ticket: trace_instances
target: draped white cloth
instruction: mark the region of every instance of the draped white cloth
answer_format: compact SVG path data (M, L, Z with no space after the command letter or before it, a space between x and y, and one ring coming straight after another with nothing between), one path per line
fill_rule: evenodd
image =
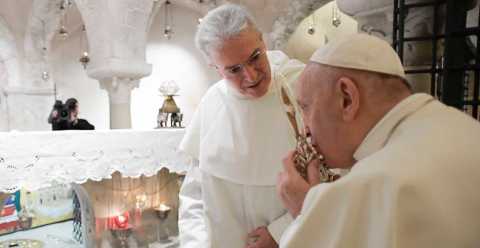
M372 129L353 155L357 161L349 174L330 184L320 184L310 190L307 195L301 213L283 235L280 247L287 248L328 248L351 247L366 248L405 247L411 248L430 247L480 247L480 223L479 219L480 199L478 192L480 185L480 124L470 117L442 104L426 94L415 94L401 102L393 109Z
M148 131L126 130L67 131L43 132L0 132L0 192L13 192L20 188L24 188L32 191L43 187L47 187L59 183L82 183L89 179L94 180L99 180L110 177L113 172L118 171L127 177L138 177L142 175L150 176L155 174L161 169L165 167L174 172L181 172L186 171L186 158L177 153L177 147L184 133L184 129L161 129Z
M280 96L280 84L290 85L297 79L304 66L301 62L290 59L280 51L268 52L268 56L272 70L272 84L266 95L258 99L247 99L230 86L226 80L222 80L211 87L203 98L188 128L180 146L181 150L199 162L199 166L193 166L188 172L180 193L179 227L181 248L224 248L244 248L247 242L247 234L259 226L267 226L271 235L278 242L283 231L292 220L277 195L275 187L277 175L281 169L281 159L287 152L295 147L294 133L289 124Z

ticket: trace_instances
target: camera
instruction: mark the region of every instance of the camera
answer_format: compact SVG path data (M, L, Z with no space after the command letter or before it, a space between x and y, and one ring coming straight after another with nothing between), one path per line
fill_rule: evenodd
M53 119L58 122L64 121L68 121L69 120L69 116L70 110L66 104L63 104L62 101L58 100L56 100L52 111L57 111L57 116Z
M75 112L76 104L76 100L69 99L63 104L61 100L56 100L52 110L52 114L55 110L58 114L50 120L53 122L59 123L62 122L70 122L70 115L74 110Z
M56 100L52 110L51 111L49 116L48 121L52 126L52 130L93 130L96 128L91 124L87 120L78 118L78 101L74 98L70 98L63 104L61 100Z

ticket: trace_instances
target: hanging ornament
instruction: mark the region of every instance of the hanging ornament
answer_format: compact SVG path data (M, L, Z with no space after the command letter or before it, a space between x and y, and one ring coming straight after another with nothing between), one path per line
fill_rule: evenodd
M88 54L89 53L85 51L81 57L80 57L79 61L82 65L85 70L87 66L90 61L90 59Z
M315 32L315 28L313 26L309 26L307 32L309 33L307 34L313 35Z
M42 54L43 60L44 60L46 64L48 60L47 57L47 49L46 34L45 21L41 21L42 23L43 32L42 33L43 37L42 38ZM46 69L48 68L45 68L44 72L43 70L41 76L42 80L46 82L49 80L50 76L49 77L49 73Z
M164 37L168 39L169 40L171 39L173 32L171 27L167 25L164 30Z
M310 5L309 8L311 15L311 24L308 26L307 31L308 34L313 35L315 32L315 24L316 26L315 19L315 13L313 7L313 5Z
M42 74L41 78L43 79L41 80L48 81L49 77L49 72L47 71L43 71Z
M332 24L334 27L338 27L341 23L340 11L337 9L336 2L332 4Z
M72 2L69 0L63 0L60 4L60 9L63 10L67 9L68 8L72 5Z
M62 25L59 30L58 33L63 40L67 39L69 34L68 31L65 26Z
M90 61L88 50L88 47L86 35L86 28L84 24L82 27L81 47L83 50L82 56L80 57L79 61L82 65L85 70L87 66Z
M66 40L68 37L69 33L66 27L67 19L67 12L69 5L70 7L70 3L68 0L64 0L60 5L60 11L61 15L60 22L60 27L58 31L58 33L61 38L61 39Z
M174 32L173 31L172 25L173 19L170 8L171 2L168 0L166 0L164 8L165 8L164 17L164 37L169 40L170 40Z

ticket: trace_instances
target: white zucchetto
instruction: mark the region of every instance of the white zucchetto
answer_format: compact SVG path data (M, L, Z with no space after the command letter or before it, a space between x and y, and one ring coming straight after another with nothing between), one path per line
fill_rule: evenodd
M374 36L358 33L359 34L350 35L334 41L332 41L326 45L316 50L309 61L336 67L361 70L375 72L397 76L406 79L404 69L400 60L400 59L394 49L385 41Z

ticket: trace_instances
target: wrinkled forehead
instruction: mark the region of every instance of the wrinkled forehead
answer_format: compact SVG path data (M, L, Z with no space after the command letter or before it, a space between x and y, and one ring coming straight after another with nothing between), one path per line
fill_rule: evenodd
M295 91L297 98L306 98L310 97L323 88L323 83L321 83L326 81L328 72L328 68L317 63L311 62L307 64L304 70L301 74L296 84Z
M209 55L208 62L217 66L222 67L232 66L240 63L244 63L254 53L256 49L264 49L265 45L263 41L260 36L255 32L252 31L248 32L244 32L237 36L228 39L223 41L222 43L215 47L210 49Z
M211 44L208 49L209 53L209 58L214 60L215 58L220 56L225 57L231 57L235 58L241 55L245 56L249 56L254 49L260 47L264 47L264 44L261 33L256 30L252 28L247 28L238 34L227 38L221 39L216 42Z

